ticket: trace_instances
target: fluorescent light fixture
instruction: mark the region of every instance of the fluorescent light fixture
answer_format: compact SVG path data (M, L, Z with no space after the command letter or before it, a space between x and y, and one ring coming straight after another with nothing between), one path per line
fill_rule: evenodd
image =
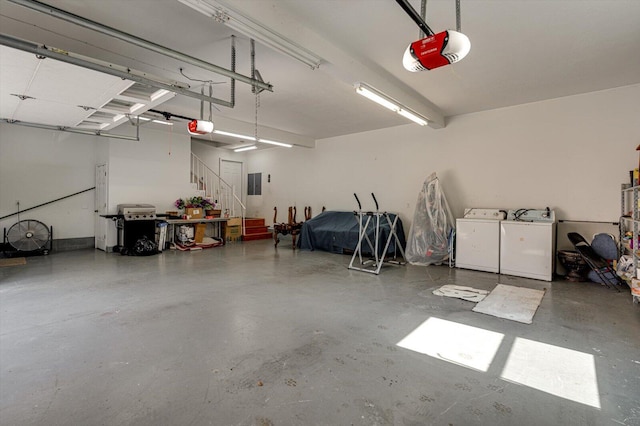
M399 106L383 97L372 91L374 88L369 88L363 85L363 83L356 84L356 92L361 95L392 111L397 112L400 108Z
M356 93L357 93L369 99L390 110L395 112L412 121L422 126L429 124L427 118L408 108L389 96L370 86L365 83L359 82L355 84Z
M257 149L257 146L253 145L252 146L248 146L235 149L234 148L234 152L241 152L246 151L253 150Z
M263 139L259 139L258 142L274 145L284 147L291 148L293 145L281 142L274 141Z
M214 133L226 136L234 137L242 139L247 140L255 141L255 137L251 136L243 135L235 133L218 130L214 130Z
M242 34L263 44L289 56L307 65L313 69L318 68L323 59L308 50L269 28L236 10L230 7L224 2L217 0L177 0L182 3L207 16L215 20L224 24Z
M213 133L214 133L226 136L235 137L244 140L256 141L256 137L245 135L224 131L218 130L214 130ZM284 147L291 148L293 145L286 143L270 140L263 139L259 138L257 141L261 143L269 144Z
M412 121L422 126L424 126L428 124L428 122L420 117L410 112L403 109L397 110L398 114L399 114Z

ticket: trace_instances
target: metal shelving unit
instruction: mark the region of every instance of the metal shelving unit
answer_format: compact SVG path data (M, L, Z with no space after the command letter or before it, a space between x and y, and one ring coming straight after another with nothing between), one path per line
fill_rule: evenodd
M627 185L623 185L621 192L621 209L620 232L620 255L626 254L632 257L633 263L633 270L636 274L639 266L639 252L638 241L640 225L639 196L640 186L624 187ZM631 247L627 247L624 243L623 236L628 231L632 232ZM640 303L640 296L633 294L633 303ZM631 216L624 216L631 210ZM631 286L630 282L627 283ZM638 278L637 275L633 274Z

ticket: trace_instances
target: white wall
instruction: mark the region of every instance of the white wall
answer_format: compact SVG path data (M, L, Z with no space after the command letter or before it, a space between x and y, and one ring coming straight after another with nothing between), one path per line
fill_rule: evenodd
M250 203L255 210L252 214L270 219L274 205L282 212L290 205L296 204L300 213L305 205L311 205L315 216L324 204L329 210L353 210L357 208L353 193L358 193L365 209L374 209L369 193L375 192L381 209L400 213L407 230L413 215L416 199L425 177L436 171L455 217L460 217L465 207L508 208L554 208L558 219L616 221L620 214L620 184L628 181L628 171L639 164L635 148L640 142L640 84L626 87L454 117L444 129L435 130L411 124L404 126L317 141L316 149L275 149L253 152L248 155L248 173L263 172L263 196ZM267 174L271 174L271 183L266 183Z
M109 213L117 213L117 204L153 204L159 213L169 210L175 210L174 202L191 194L190 175L190 157L191 147L190 136L162 128L158 129L142 126L140 130L140 141L136 142L114 139L109 139L108 171L109 175ZM117 244L117 235L115 226L111 226L107 235L107 246L111 247Z
M190 180L190 137L187 135L141 127L140 132L140 142L114 139L109 139L109 213L116 213L118 204L142 203L155 205L158 212L175 209L174 203L176 199L189 195L191 191Z
M296 204L300 221L306 205L311 205L316 216L324 205L331 210L352 210L356 208L353 192L360 194L365 209L374 208L369 194L374 191L383 210L400 213L407 230L413 214L415 201L425 177L437 171L455 216L460 216L465 207L537 208L549 206L563 219L615 221L619 216L619 184L628 181L628 170L637 167L638 158L635 148L640 142L640 84L626 87L456 117L444 129L436 130L410 125L317 141L317 148L268 149L247 154L236 154L195 142L192 149L213 167L222 158L246 161L245 173L263 172L263 195L248 197L248 216L272 219L274 205L280 210L279 220L286 220L286 207ZM119 203L147 203L156 205L159 211L171 209L174 199L189 195L189 157L192 143L188 135L163 129L141 128L141 142L102 138L0 124L0 216L16 211L16 199L25 208L95 186L94 165L107 162L110 176L109 211L114 214ZM21 219L32 218L53 226L55 239L94 236L94 195L92 191L21 215ZM18 220L14 217L0 221L0 227L9 227ZM108 238L108 246L115 243L114 231Z
M16 125L0 124L0 217L17 211L16 201L20 200L20 208L25 209L93 187L95 183L95 151L97 142L107 143L104 138L30 128ZM38 220L48 226L53 226L54 238L76 238L94 235L94 190L68 199L21 214L20 219L31 219ZM8 229L18 221L17 215L0 221L0 227Z
M21 208L26 208L95 186L95 165L107 163L109 175L108 213L117 213L117 205L125 203L146 203L155 205L159 212L175 209L173 203L176 199L190 194L190 137L167 128L155 129L143 126L140 130L140 142L83 135L2 124L0 128L0 216L16 211L16 200L20 200ZM94 213L95 193L91 191L21 215L19 219L35 219L54 227L54 239L87 237L94 237ZM110 226L106 245L111 246L116 244L115 226ZM16 216L0 221L0 226L8 228L18 221ZM112 133L133 134L133 128L121 126Z

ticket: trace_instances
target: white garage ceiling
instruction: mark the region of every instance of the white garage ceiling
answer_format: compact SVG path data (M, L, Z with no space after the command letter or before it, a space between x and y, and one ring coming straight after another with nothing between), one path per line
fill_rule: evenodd
M610 88L640 83L640 1L632 0L511 0L462 0L462 31L471 39L471 53L461 62L431 71L412 73L404 70L400 61L407 45L418 38L418 27L393 0L226 0L230 6L301 45L324 59L317 70L257 43L256 64L264 79L274 85L273 92L263 92L259 99L258 120L262 136L303 144L312 140L406 124L406 120L356 95L352 86L359 81L366 82L434 120L459 115ZM230 67L230 37L234 31L176 0L45 0L47 4L226 68ZM186 84L199 93L202 83L189 80L179 72L180 68L189 78L215 81L214 96L225 100L231 96L229 79L148 51L9 2L0 1L0 29L5 34L62 49ZM95 108L109 96L117 96L117 78L92 75L80 78L62 72L42 86L32 86L34 98L63 100L62 90L53 90L69 82L88 99L81 101ZM253 135L256 100L248 84L237 83L235 108L219 107L213 113L217 127L233 132ZM428 0L426 20L435 32L456 28L455 0ZM2 119L15 110L16 98L6 102L5 94L21 94L25 83L7 75L8 69L23 66L12 56L3 53L0 80L2 84ZM45 114L45 108L56 108L55 102L41 102L41 111L20 106L25 122L46 116L60 120L60 125L78 120L79 108L57 108L56 113ZM178 95L155 108L188 117L200 117L200 101ZM238 33L238 73L250 75L249 40ZM114 93L95 93L99 80L114 81ZM25 60L21 75L33 75L34 63ZM236 139L209 136L224 143L237 144ZM410 1L419 11L420 0ZM426 134L438 129L424 128Z

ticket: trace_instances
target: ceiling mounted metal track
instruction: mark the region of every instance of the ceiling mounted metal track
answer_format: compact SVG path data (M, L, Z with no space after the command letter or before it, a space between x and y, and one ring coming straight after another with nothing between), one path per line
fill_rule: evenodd
M231 102L215 98L191 91L178 86L153 80L143 76L134 73L128 69L118 69L113 66L104 65L73 55L72 53L48 47L13 37L4 34L0 34L0 44L13 48L75 65L114 76L133 81L159 89L164 89L182 95L228 107L234 107Z
M139 141L139 125L136 126L136 136L122 135L98 131L87 130L74 128L63 126L58 126L12 120L2 119L0 121L8 124L17 125L34 128L72 133L92 136L105 137L114 139L118 139L134 141Z
M210 63L149 41L79 16L34 0L7 0L13 3L51 16L80 26L157 53L192 65L248 84L269 91L273 91L273 85L249 77Z
M397 3L409 16L427 36L431 36L435 34L431 28L427 24L423 18L411 5L408 0L396 0ZM9 1L15 1L11 0Z

